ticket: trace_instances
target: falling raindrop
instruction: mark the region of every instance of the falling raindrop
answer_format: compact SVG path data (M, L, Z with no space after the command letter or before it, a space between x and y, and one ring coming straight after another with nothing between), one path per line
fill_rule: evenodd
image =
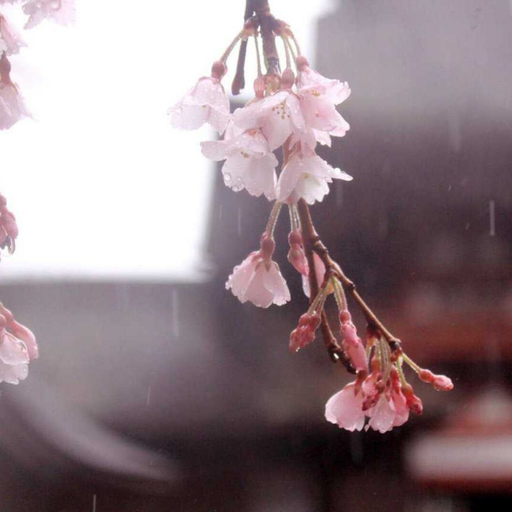
M93 498L93 503L92 512L96 512L96 505L97 497L94 493Z
M491 200L489 204L490 224L490 236L495 236L496 232L495 231L495 201Z
M340 183L336 182L335 193L335 203L337 208L339 208L342 206L343 198L343 187Z
M219 219L222 219L223 215L223 206L221 203L219 206Z
M237 213L237 233L240 238L242 231L242 212L240 207L239 206Z
M172 292L172 300L171 304L172 316L172 330L174 338L179 338L179 313L178 306L179 308L178 301L178 291L175 287Z
M147 398L147 406L151 405L150 404L151 398L151 386L148 387Z

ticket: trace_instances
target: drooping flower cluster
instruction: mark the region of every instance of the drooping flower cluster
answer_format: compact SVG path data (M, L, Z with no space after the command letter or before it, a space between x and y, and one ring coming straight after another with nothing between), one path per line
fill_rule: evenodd
M207 122L224 138L200 143L203 155L211 160L224 162L221 170L225 185L237 192L245 190L252 196L264 196L270 201L275 201L267 226L260 239L260 249L250 254L230 275L226 285L239 300L266 308L272 304L281 305L290 300L290 293L277 263L272 260L275 247L274 231L282 205L288 205L290 220L288 260L302 277L304 292L310 299L309 308L290 335L290 351L296 352L314 341L319 327L331 360L341 361L357 379L327 401L326 419L348 430L360 430L368 419L367 427L383 433L407 421L410 411L421 413L421 402L405 379L402 369L404 361L426 382L432 383L437 390L449 390L454 386L449 379L419 368L402 350L400 342L392 337L355 290L355 286L332 259L315 231L308 206L323 200L333 180L352 180L345 172L333 167L316 153L317 144L331 146L331 137L343 137L350 127L335 108L351 95L347 82L326 78L311 68L289 26L271 16L266 0L253 4L255 13L218 61L213 64L210 77L203 77L169 112L172 124L177 128L196 129ZM226 60L238 42L254 38L258 65L254 89L255 97L232 113L222 81L227 72ZM366 345L359 337L348 308L345 289L350 293L362 310L368 323ZM329 295L334 295L338 306L340 341L333 333L324 306ZM241 45L238 66L232 89L237 94L244 80L245 45ZM276 36L283 40L287 66L281 74L275 40ZM266 75L261 72L260 36L267 70ZM283 157L280 171L278 155Z
M406 380L403 370L404 362L417 372L420 378L426 382L433 383L436 390L445 391L453 390L453 382L446 376L436 376L429 371L420 369L402 350L399 343L391 344L381 336L371 332L367 339L366 351L370 357L370 370L369 374L362 366L363 354L360 355L361 366L358 370L356 380L331 397L327 403L325 413L326 419L342 428L352 431L362 429L368 419L366 429L371 428L381 433L389 431L394 427L402 426L408 419L410 411L418 414L422 414L423 406L421 400L415 395L412 387ZM425 372L433 377L430 381L424 378ZM354 364L356 360L353 355L349 355L350 361ZM360 339L357 345L363 347ZM349 344L348 338L343 338Z
M39 351L35 336L28 328L16 321L12 313L0 301L0 380L12 384L18 384L20 380L24 380L28 374L28 362L39 357ZM7 207L7 202L4 196L0 193L0 250L6 249L12 254L15 249L15 240L18 235L18 229L15 217Z
M8 129L22 119L31 116L18 87L11 79L11 64L8 57L18 53L22 47L26 46L20 35L0 11L0 130ZM23 12L29 16L25 28L33 28L47 18L52 19L60 24L65 25L73 21L75 16L75 0L25 0L22 4ZM0 4L15 3L19 0L0 0Z

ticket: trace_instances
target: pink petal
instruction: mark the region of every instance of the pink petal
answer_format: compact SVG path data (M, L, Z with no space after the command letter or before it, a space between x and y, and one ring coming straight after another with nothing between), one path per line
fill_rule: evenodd
M370 409L367 413L371 418L367 426L370 427L374 430L384 433L392 429L395 420L396 412L393 403L387 399L387 397L383 394L374 408Z
M7 55L11 55L15 53L19 53L20 48L26 45L21 36L15 29L7 20L4 16L0 14L0 46Z
M24 117L31 117L26 107L23 99L16 85L12 84L5 84L0 81L0 129L8 129L10 128Z
M19 381L27 378L28 374L28 364L25 363L14 365L5 364L4 362L0 361L0 382L4 381L4 382L15 385L19 384Z
M257 268L251 280L244 293L244 301L241 302L249 301L258 307L267 308L273 303L275 293L266 286L265 278L267 271L264 263L260 263Z
M331 397L328 401L325 408L325 414L326 420L337 425L341 428L351 431L357 430L359 431L364 427L365 415L362 409L363 394L360 390L356 395L355 390L355 384L351 383L342 390Z
M29 362L29 356L28 351L25 345L11 334L4 330L2 335L0 333L0 360L9 365L15 365Z
M409 408L407 404L406 400L402 393L400 392L393 391L392 394L393 403L395 408L396 414L393 425L397 427L403 425L409 418Z
M265 272L264 276L265 285L267 289L271 290L274 296L273 303L277 305L283 305L290 300L291 296L286 282L281 273L278 265L273 261L269 269L269 270Z
M318 254L314 253L313 255L314 265L317 281L319 288L321 287L324 281L326 269L324 264ZM309 273L308 276L303 276L302 281L304 294L309 298L310 296Z

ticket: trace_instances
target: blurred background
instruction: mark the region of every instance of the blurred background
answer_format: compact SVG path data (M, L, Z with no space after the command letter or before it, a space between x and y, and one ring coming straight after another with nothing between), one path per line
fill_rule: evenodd
M171 3L164 1L78 0L78 24L65 30L49 23L26 34L28 47L13 59L13 74L36 118L1 134L1 189L20 224L19 250L0 267L0 300L37 334L42 357L31 365L29 378L19 386L0 386L0 496L2 512L398 512L469 512L509 510L512 503L512 172L512 2L501 0L330 0L311 2L271 1L274 14L292 25L314 67L327 76L348 81L354 93L341 109L352 130L322 155L355 177L350 184L337 183L312 213L323 240L375 310L402 340L406 351L423 366L452 377L456 389L444 395L411 378L425 405L425 413L388 434L343 432L324 420L324 402L350 379L342 369L330 363L320 343L290 356L287 338L307 304L297 276L286 263L288 225L284 215L278 228L278 259L292 291L292 304L267 310L240 304L223 286L230 271L256 246L270 209L267 201L225 189L219 170L201 156L198 142L215 136L208 128L192 133L173 131L164 113L215 61L242 24L245 1ZM235 109L250 97L249 90L232 101ZM14 6L1 6L22 24ZM248 59L248 77L255 63Z

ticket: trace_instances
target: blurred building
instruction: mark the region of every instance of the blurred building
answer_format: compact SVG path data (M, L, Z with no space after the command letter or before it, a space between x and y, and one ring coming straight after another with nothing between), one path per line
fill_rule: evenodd
M512 21L510 4L507 0L407 1L340 0L330 15L319 21L319 39L315 67L325 75L349 81L353 94L342 110L352 127L346 138L336 142L324 155L356 178L350 184L335 184L329 196L312 210L319 232L334 256L417 362L453 377L457 389L442 395L417 382L416 389L425 402L425 414L389 434L342 432L323 420L323 403L349 379L341 369L331 364L319 343L291 357L287 350L288 336L307 304L298 277L282 263L294 300L293 305L263 310L240 304L223 286L229 272L256 246L269 211L268 202L226 190L219 175L215 186L207 250L216 268L211 280L203 284L97 283L14 284L2 287L2 299L39 334L43 357L31 367L31 377L18 388L3 388L0 400L1 512L155 512L173 510L188 512L346 512L377 511L472 512L509 509L512 478L507 479L511 416L495 414L510 407L512 310L512 89ZM505 454L504 470L491 486L486 476L498 454L487 459L484 473L432 476L420 449L435 454L448 434L471 440L450 463L456 469L470 463L475 442ZM286 220L278 226L278 260L286 261ZM487 421L477 422L462 413L468 408Z

